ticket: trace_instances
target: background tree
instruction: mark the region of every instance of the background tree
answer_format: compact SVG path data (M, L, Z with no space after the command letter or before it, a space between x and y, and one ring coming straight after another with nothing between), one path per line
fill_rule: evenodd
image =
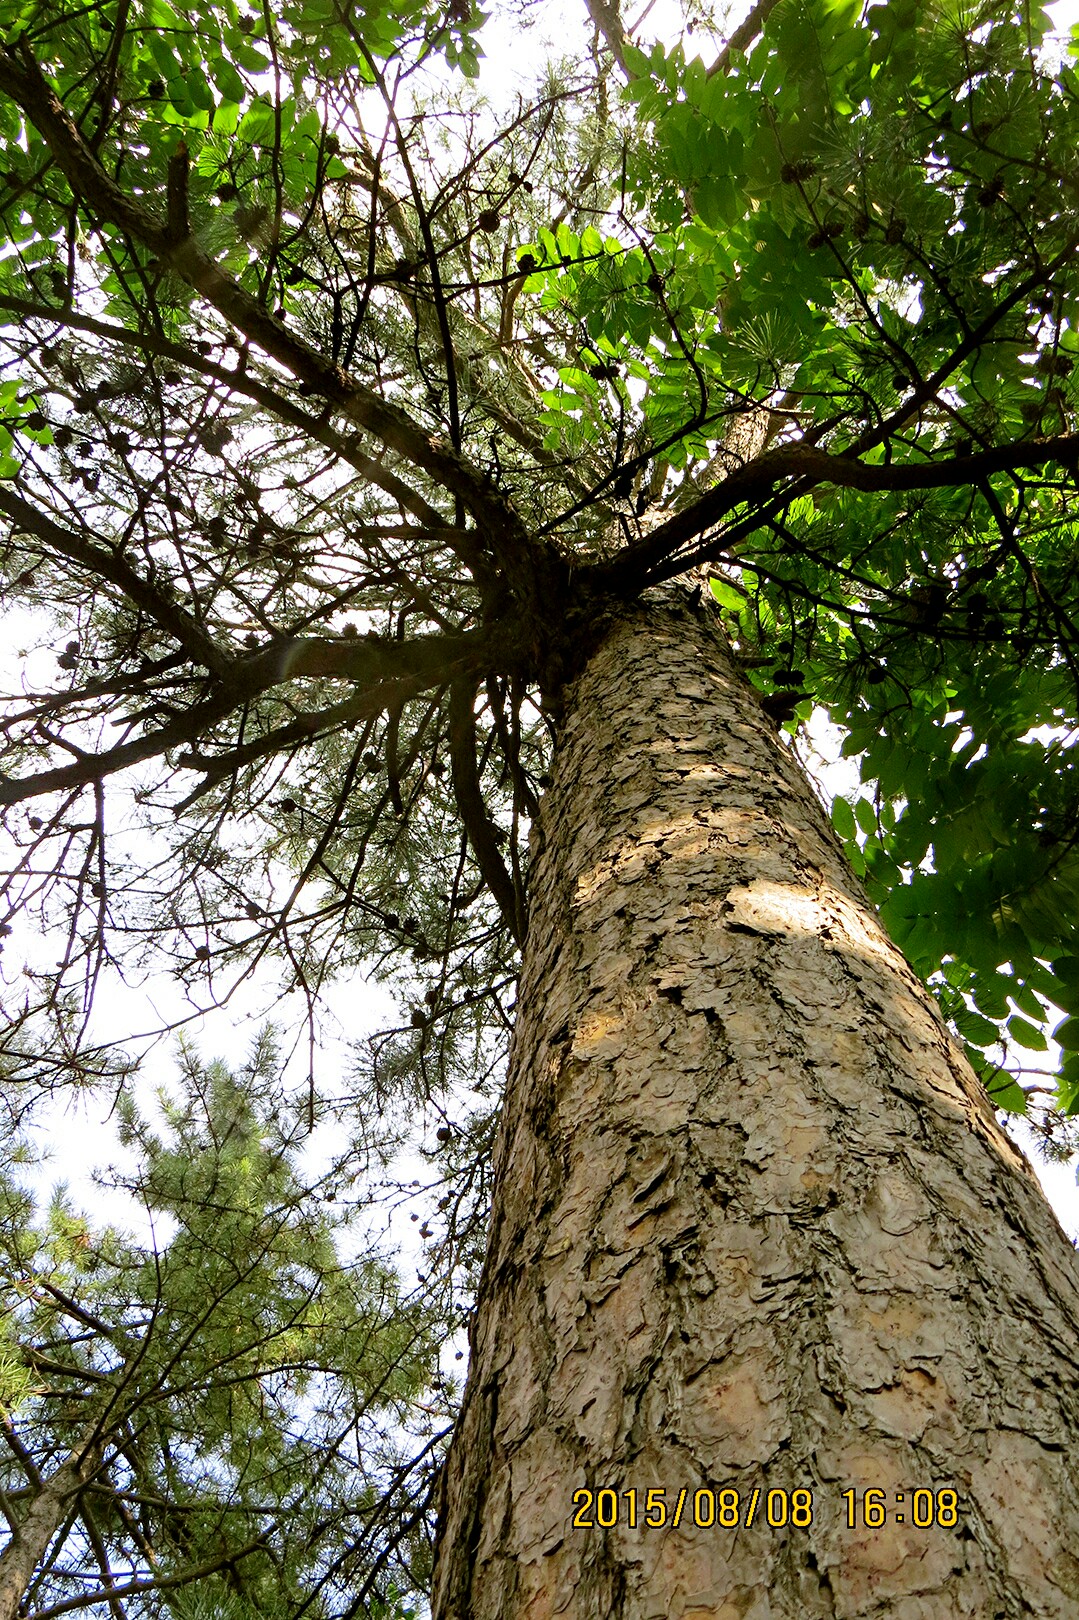
M57 678L29 678L8 707L1 788L13 844L6 927L67 930L62 965L21 979L5 1054L20 1097L111 1062L89 1016L94 985L126 953L163 961L212 999L268 961L305 994L312 1024L326 980L369 963L404 967L407 1022L371 1046L356 1100L425 1108L426 1149L447 1180L434 1242L469 1282L479 1259L495 1074L512 1014L518 950L529 929L526 834L559 760L559 744L590 665L631 624L684 674L651 592L681 577L717 602L744 673L744 714L794 730L812 697L845 724L872 792L833 814L848 853L1000 1105L1023 1109L1031 1092L1065 1114L1076 1104L1074 797L1069 740L1076 713L1073 534L1074 79L1041 52L1041 14L992 8L762 6L705 60L639 47L613 6L591 6L594 50L498 119L471 93L482 17L461 7L330 9L312 2L270 12L10 6L0 56L8 256L0 263L0 306L9 313L5 482L7 599L48 615ZM1000 1075L986 1053L1041 1050L1060 1009L1061 1071ZM682 615L683 636L718 680L710 633ZM1039 1254L1058 1240L1030 1214L1028 1240Z
M59 1189L47 1210L36 1210L24 1169L10 1171L3 1187L3 1507L9 1534L0 1558L0 1613L53 1615L101 1604L114 1615L224 1613L231 1615L327 1613L343 1600L423 1585L429 1561L422 1532L422 1503L432 1486L439 1411L438 1330L418 1297L410 1301L354 1229L363 1204L352 1189L364 1161L352 1145L312 1179L298 1163L308 1135L304 1115L289 1117L272 1042L263 1035L244 1070L234 1075L183 1050L179 1097L164 1100L166 1131L158 1134L125 1096L121 1101L121 1139L135 1165L112 1179L140 1203L151 1234L141 1241L93 1224Z

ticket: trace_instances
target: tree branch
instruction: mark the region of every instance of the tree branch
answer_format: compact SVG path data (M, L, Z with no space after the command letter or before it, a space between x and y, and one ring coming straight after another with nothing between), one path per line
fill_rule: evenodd
M112 1588L109 1597L114 1600L148 1592L176 1589L218 1572L264 1548L268 1532L240 1548L227 1552L178 1574L139 1579ZM100 1591L62 1600L36 1611L33 1620L52 1620L53 1616L94 1605L104 1601L107 1594Z
M798 494L823 484L874 492L972 486L994 472L1037 469L1054 460L1073 466L1079 458L1079 434L1002 446L937 462L872 465L802 443L780 445L735 471L719 485L595 571L592 577L601 587L622 596L635 593L650 581L652 571L683 545L717 524L738 505L767 497L782 480L799 480Z
M169 161L167 177L167 203L169 236L178 244L186 240L191 230L188 209L189 154L186 143L181 140Z
M460 677L452 683L450 691L450 748L453 785L458 809L480 871L498 905L503 918L518 944L524 944L526 922L515 886L502 858L483 799L476 762L476 742L474 702L478 686L470 677Z
M150 330L129 330L73 310L59 309L30 300L1 296L0 309L31 319L39 319L75 331L82 331L186 367L265 407L277 418L328 449L395 500L402 509L433 530L465 561L474 553L475 541L466 539L466 532L450 525L444 515L408 484L373 458L365 455L354 441L339 432L322 416L314 417L249 372L218 365L181 344Z
M21 498L6 484L0 484L0 509L23 531L33 535L46 546L74 561L91 575L116 585L124 595L178 641L194 662L219 675L228 671L230 660L185 608L169 601L162 591L138 574L123 557L103 544L96 544L59 525L45 513Z
M634 77L627 66L625 58L625 34L618 0L585 0L587 10L594 24L610 50L618 66L628 80Z
M304 677L334 677L361 683L369 689L327 710L297 721L275 736L275 743L308 739L327 725L378 714L403 700L433 686L446 684L463 670L484 668L494 651L494 643L481 631L456 636L434 635L400 643L378 638L357 642L285 637L249 657L228 663L216 691L154 731L99 754L79 752L74 763L14 779L0 776L0 805L14 804L41 794L84 786L185 744L192 748L200 735L254 697L282 683ZM198 763L197 753L179 763ZM258 741L246 746L261 751Z
M407 413L315 351L222 270L202 250L195 234L175 242L168 224L129 197L98 162L27 48L19 46L0 51L0 90L15 102L42 136L75 195L100 219L110 221L158 257L160 262L176 272L235 327L311 389L325 397L353 420L457 497L498 547L504 561L508 549L524 564L531 560L531 544L522 522L508 501L457 451L424 433ZM484 547L477 547L471 562L479 577L489 575L493 564Z
M726 74L731 67L731 51L736 50L746 50L762 33L769 16L780 0L758 0L724 45L715 61L707 71L709 78L721 73Z
M42 1484L0 1556L0 1620L18 1620L22 1600L35 1571L39 1566L62 1523L71 1497L85 1485L100 1463L98 1448L88 1446L72 1450L69 1455Z

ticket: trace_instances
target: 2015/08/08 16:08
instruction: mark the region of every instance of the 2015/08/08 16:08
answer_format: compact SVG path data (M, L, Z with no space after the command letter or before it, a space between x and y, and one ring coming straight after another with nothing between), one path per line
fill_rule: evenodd
M583 1488L573 1493L573 1529L609 1529L619 1525L632 1529L639 1525L655 1529L687 1523L700 1528L750 1528L760 1514L771 1528L806 1528L813 1523L813 1492L809 1488L764 1490L759 1486L746 1493L730 1486L719 1490L681 1488L672 1503L665 1488L647 1489ZM883 1490L870 1488L861 1493L852 1487L840 1494L846 1508L847 1528L882 1528L891 1520L898 1524L909 1523L918 1528L954 1528L958 1523L958 1493L949 1487L934 1490L923 1488L892 1493L892 1502Z

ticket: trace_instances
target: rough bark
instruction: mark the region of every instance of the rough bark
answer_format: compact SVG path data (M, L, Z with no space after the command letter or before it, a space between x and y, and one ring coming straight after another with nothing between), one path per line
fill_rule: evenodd
M569 693L551 789L540 813L520 1006L497 1161L495 1207L464 1406L444 1478L434 1620L825 1620L997 1620L1079 1614L1079 1366L1079 1266L1028 1166L1006 1136L922 985L884 933L800 771L732 664L708 613L653 601L619 619ZM637 1529L622 1495L615 1528L572 1529L574 1491L638 1491ZM745 1524L754 1489L813 1492L809 1527L769 1527L763 1499ZM693 1492L728 1487L740 1491L739 1529L694 1527ZM958 1491L956 1527L915 1527L912 1491ZM690 1492L680 1527L644 1528L645 1491L663 1488L671 1517L683 1486ZM867 1487L885 1492L886 1524L865 1528L859 1504ZM842 1492L859 1493L853 1530Z
M0 1556L0 1620L16 1620L24 1612L23 1599L32 1578L43 1562L54 1537L63 1524L70 1509L72 1499L87 1482L101 1462L98 1447L88 1446L81 1450L74 1451L42 1482Z

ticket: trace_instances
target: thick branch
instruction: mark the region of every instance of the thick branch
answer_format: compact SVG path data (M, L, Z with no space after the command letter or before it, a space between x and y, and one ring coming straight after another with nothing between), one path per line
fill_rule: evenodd
M22 499L7 485L0 484L0 508L22 531L33 535L46 546L77 563L92 576L113 583L139 608L164 630L178 641L194 662L217 674L225 673L230 659L184 608L168 600L164 593L136 572L126 560L104 545L92 542L58 524L39 509Z
M188 206L189 156L186 143L181 141L169 161L167 185L168 228L170 236L179 244L191 233Z
M764 499L784 480L797 480L799 494L823 484L875 492L975 486L992 473L1039 468L1055 460L1071 466L1079 457L1079 435L1063 435L1047 439L1026 441L931 463L869 464L802 443L777 446L735 472L689 507L675 515L596 572L602 587L623 596L633 595L650 580L651 573L681 546L695 539L741 504Z
M611 52L618 66L627 78L633 78L627 66L625 58L625 35L618 0L585 0L587 9L592 20Z
M767 20L779 0L758 0L724 45L715 61L708 70L708 77L729 71L731 64L731 51L736 50L745 51L762 33Z
M229 1551L174 1575L135 1579L111 1588L110 1597L115 1600L144 1593L177 1589L221 1571L265 1548L268 1531L256 1539L233 1551ZM35 1620L50 1620L54 1616L101 1603L104 1595L100 1590L59 1601L37 1611ZM0 1620L6 1620L6 1616L0 1615Z
M301 713L291 722L244 744L216 755L211 755L192 750L177 761L183 767L197 768L204 772L203 781L173 808L178 815L207 792L220 780L233 774L245 765L273 753L281 753L336 728L363 720L370 720L380 713L399 712L401 706L430 687L430 681L415 678L382 684L372 692L360 692L322 710Z
M74 1451L43 1483L0 1556L0 1620L19 1620L21 1602L35 1571L45 1557L50 1543L65 1519L72 1496L84 1486L101 1459L91 1448Z
M458 809L479 869L498 905L504 920L519 944L524 940L525 920L519 895L502 858L484 802L477 769L474 703L477 687L473 680L463 676L452 683L450 695L450 744L453 785Z
M474 544L463 532L448 525L446 518L419 493L375 459L364 454L353 439L342 434L321 415L317 417L295 405L279 391L246 371L216 364L189 348L150 330L132 330L71 310L59 309L34 301L5 296L0 297L0 310L90 334L181 365L219 383L235 393L259 403L279 419L325 447L391 497L406 511L430 528L465 560Z
M462 670L485 668L494 644L479 631L457 636L434 635L400 643L376 638L361 642L287 637L244 659L234 661L209 697L143 736L97 754L83 753L72 763L17 779L0 777L0 807L47 793L80 787L184 745L191 749L206 731L253 698L281 684L301 677L335 677L356 682L368 688L339 705L296 724L301 736L310 737L330 723L373 716L401 701L402 695L413 696L430 687L446 684ZM190 755L181 764L193 763Z
M313 349L207 257L193 234L175 242L167 223L130 198L103 168L27 50L0 50L0 91L10 97L39 131L74 193L102 220L112 222L182 277L242 333L307 386L327 398L356 423L461 499L476 521L497 541L503 558L508 547L523 566L530 561L529 539L514 509L460 453L422 431L406 412L384 400L373 390ZM469 564L482 576L492 566L480 547Z
M80 1515L98 1565L113 1620L126 1620L126 1612L114 1593L116 1584L110 1565L108 1551L96 1521L88 1493L81 1493L79 1500Z
M231 695L219 694L213 699L193 707L156 730L100 754L83 753L73 763L17 778L0 777L0 806L18 803L43 794L81 787L102 780L108 775L163 754L170 749L191 741L205 728L218 722L238 705Z

